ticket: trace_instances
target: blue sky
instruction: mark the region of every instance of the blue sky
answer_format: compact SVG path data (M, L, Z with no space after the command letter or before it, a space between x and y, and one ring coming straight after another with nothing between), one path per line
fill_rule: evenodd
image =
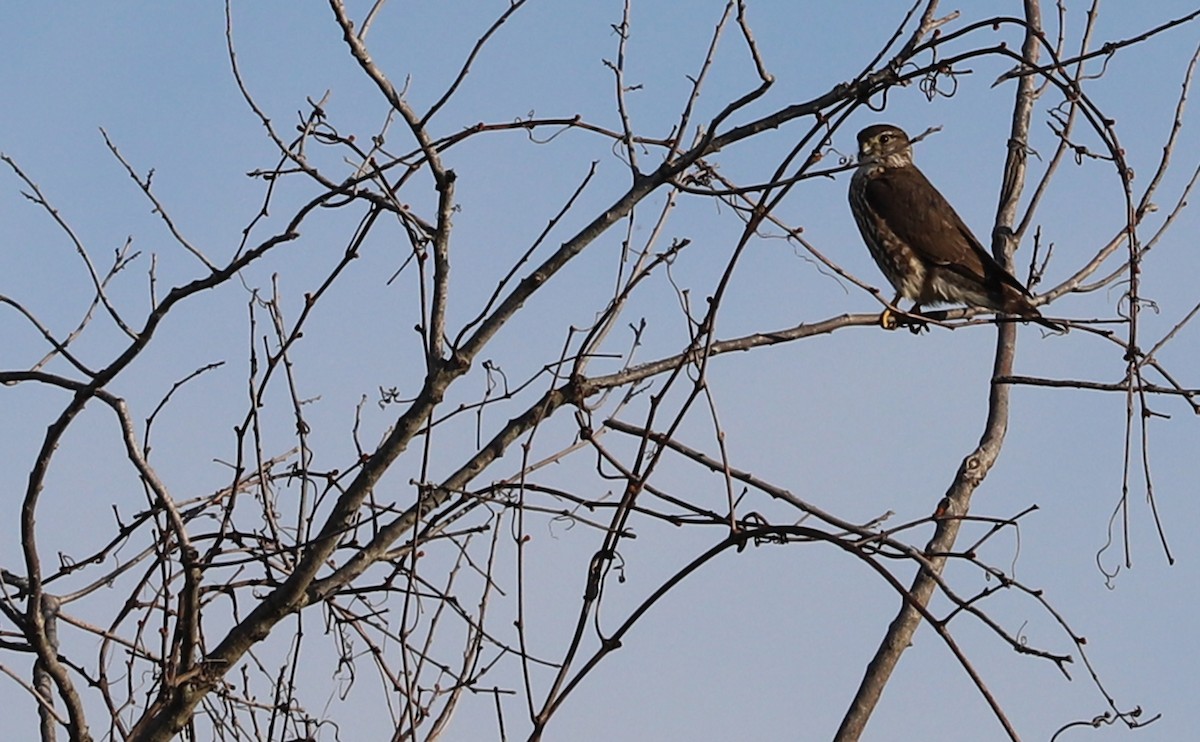
M0 73L8 82L0 145L40 186L102 265L130 238L143 256L113 285L113 300L133 318L146 311L149 255L155 254L159 294L200 274L201 266L175 244L98 133L102 126L138 172L154 169L154 190L183 232L213 260L229 259L262 200L262 184L244 175L277 159L229 73L221 5L143 3L6 7L0 27ZM1005 517L1037 504L1020 529L988 544L982 555L1039 590L1087 641L1090 659L1120 706L1164 715L1138 739L1186 739L1197 694L1194 587L1199 579L1197 418L1175 398L1154 399L1150 449L1157 503L1177 563L1166 565L1138 476L1134 476L1129 510L1134 566L1108 585L1095 563L1121 492L1124 398L1118 394L1017 387L1005 451L974 500L974 514ZM761 546L720 558L658 605L567 703L549 730L549 739L829 738L899 601L873 574L825 546ZM918 336L866 327L718 359L709 371L732 463L852 521L892 511L897 524L929 515L982 428L995 331L979 326ZM249 269L243 278L182 307L148 352L114 386L141 422L175 381L208 362L226 363L183 389L155 426L153 461L179 499L224 486L235 447L230 430L245 415L248 287L268 292L277 279L289 320L342 252L360 213L328 212L306 225L303 238ZM458 176L452 328L471 318L516 255L535 237L596 160L597 178L551 240L562 241L627 187L628 173L607 141L572 130L541 146L514 132L477 139L446 156ZM396 411L375 405L379 387L416 390L411 271L388 285L406 250L398 228L381 228L294 349L320 469L352 462L355 405L365 396L364 441L377 441ZM534 2L501 29L455 98L432 122L437 134L525 116L572 116L617 127L610 70L622 4ZM329 95L326 111L340 132L365 140L380 129L387 106L354 65L324 3L235 3L233 36L246 85L280 130L291 136L306 99ZM848 155L859 127L885 120L915 132L940 126L917 150L918 162L981 237L994 215L1014 85L990 86L1011 64L974 60L956 95L930 102L915 88L893 90L883 114L860 109L832 144ZM776 84L739 122L810 98L857 73L902 17L899 3L853 2L808 9L766 0L750 3L750 24ZM89 407L56 456L39 521L45 560L93 548L112 523L112 507L135 513L145 498L121 455L108 411ZM751 243L726 297L717 335L730 337L879 308L869 294L818 269L797 245L767 237ZM6 169L0 180L0 293L23 302L57 333L75 326L90 302L89 283L69 243ZM723 3L635 3L628 67L630 114L641 133L664 137L679 114ZM924 628L902 661L863 739L1002 740L984 704L934 633ZM375 59L419 111L435 101L502 2L392 3L367 38ZM1089 93L1112 116L1140 185L1156 164L1200 26L1188 25L1116 55ZM1106 706L1078 662L1068 683L1046 662L1019 656L977 625L959 618L951 627L1025 739L1047 739L1060 724L1101 714ZM554 357L569 326L586 326L610 293L622 232L613 231L549 284L488 356L513 379L524 379ZM1036 220L1055 249L1043 286L1062 280L1122 226L1120 194L1107 164L1064 164ZM544 653L562 651L596 537L539 522L526 555L528 599ZM0 567L20 566L16 514L39 439L66 397L23 384L0 389L1 500ZM846 269L878 287L883 281L853 227L844 174L798 187L775 212ZM1186 211L1144 264L1143 292L1159 309L1144 314L1144 346L1153 344L1195 305L1196 215ZM612 622L720 535L646 522L623 548L627 581L613 587L603 616ZM682 198L666 236L693 240L669 276L698 302L711 292L740 231L738 220L706 199ZM1029 325L1020 329L1017 374L1113 382L1125 371L1120 348L1079 332L1051 338ZM688 330L663 272L629 310L648 321L642 360L682 348ZM762 182L799 136L793 125L714 156L721 173L741 183ZM742 47L727 33L697 113L703 121L756 82ZM1096 40L1121 39L1193 9L1186 1L1102 6ZM989 605L1006 629L1054 652L1074 650L1036 604L1003 595ZM362 685L347 701L329 706L346 739L385 738L388 720ZM722 480L675 460L663 469L658 484L715 510L725 503ZM46 351L28 325L6 307L0 314L0 367L26 368ZM1167 211L1200 159L1196 124L1189 119L1157 202ZM492 699L467 695L448 739L496 739ZM1159 357L1185 386L1200 386L1196 327L1189 326ZM1048 315L1113 318L1119 289L1055 301ZM587 456L559 464L538 480L604 494ZM268 401L266 437L282 451L293 427L281 386ZM121 338L99 321L78 343L79 353L101 366ZM474 417L449 427L432 469L443 476L459 463L452 436L473 442ZM0 702L19 729L35 728L28 696L0 678ZM716 453L712 424L693 412L679 434L687 444ZM283 188L264 227L274 230L312 190ZM416 464L402 460L388 481L391 497L409 503ZM565 415L538 434L538 451L547 455L574 427ZM960 22L1020 11L1017 3L975 2ZM1044 155L1053 147L1043 105L1035 116L1031 146ZM485 383L478 367L450 403L477 399ZM747 504L782 523L797 514L762 497ZM977 573L951 568L964 594L983 585ZM332 691L316 680L305 700L318 712ZM494 431L518 406L484 413L484 431ZM1068 48L1078 44L1083 9L1071 7ZM633 233L643 240L653 226L654 208L642 210ZM418 187L406 198L428 215L432 190ZM413 148L399 123L387 140L394 152ZM486 474L500 480L519 466L511 455ZM0 663L23 675L27 656L6 653ZM337 154L317 153L332 173L346 171ZM1126 731L1086 731L1088 739L1119 739ZM95 642L78 634L66 640L80 652ZM519 694L504 703L519 720ZM623 327L609 348L628 347ZM1015 261L1027 266L1028 240Z

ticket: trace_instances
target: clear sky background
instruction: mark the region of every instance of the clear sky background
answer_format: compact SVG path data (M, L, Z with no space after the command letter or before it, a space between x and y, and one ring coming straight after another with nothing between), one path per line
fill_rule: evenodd
M262 199L262 185L244 174L273 166L277 157L230 75L221 3L75 3L47 6L9 3L0 15L0 78L5 81L0 147L34 178L102 265L129 238L144 255L114 287L114 298L135 317L146 307L148 256L157 254L158 293L201 275L103 144L101 126L139 172L155 169L154 188L183 233L216 261L232 255ZM1200 550L1193 535L1200 522L1200 421L1176 398L1151 400L1150 451L1157 505L1176 563L1167 565L1139 475L1131 478L1129 529L1134 568L1105 578L1123 559L1119 545L1101 554L1121 495L1125 400L1120 394L1017 386L1005 451L974 500L973 514L1006 517L1037 504L1020 529L988 544L982 556L1038 590L1088 642L1089 660L1120 708L1164 717L1135 736L1119 727L1073 731L1060 739L1182 740L1194 734L1200 648L1195 636ZM825 546L756 547L715 561L659 604L570 699L549 730L548 739L825 739L832 736L899 599L863 566ZM709 368L732 463L848 519L864 522L891 510L898 524L930 514L982 430L995 333L988 325L922 335L863 328L719 359ZM277 274L290 318L343 250L358 215L330 212L306 228L303 239L178 312L149 352L114 387L142 420L175 381L208 362L228 364L187 387L155 426L154 464L181 498L227 485L233 426L244 414L248 287L268 291ZM543 146L512 132L454 150L446 163L459 174L452 328L473 317L497 280L597 160L598 180L553 239L559 242L625 189L629 173L605 140L572 131ZM374 404L381 386L415 391L412 318L395 314L413 283L385 284L406 254L395 232L371 245L296 347L320 469L352 462L354 407L365 394L364 440L375 441L395 413ZM612 76L601 60L615 58L621 3L532 1L488 46L459 94L434 121L437 134L530 115L573 116L617 128ZM329 94L326 110L339 131L365 139L378 131L387 107L350 58L325 3L236 2L233 34L246 85L280 130L290 135L306 100ZM990 85L1009 65L989 59L972 62L955 96L928 101L916 87L892 90L882 114L864 110L834 137L836 150L850 155L859 127L886 120L912 132L943 127L918 147L917 161L981 237L994 218L1014 84ZM776 85L741 121L811 98L855 75L892 33L907 4L886 2L802 3L751 1L749 20ZM92 408L64 443L48 483L40 521L45 559L92 549L112 525L112 507L134 513L144 502L104 411ZM818 269L797 245L770 238L756 241L735 274L717 332L726 338L879 308L869 294ZM924 627L901 663L864 737L869 740L994 740L1004 734L935 633ZM724 3L635 2L627 71L635 129L664 137L677 117ZM20 196L21 182L0 170L0 293L22 301L59 334L77 324L92 294L76 254L46 214ZM503 2L394 2L367 38L376 60L420 111L436 100ZM1156 165L1200 26L1193 23L1121 52L1089 90L1114 119L1131 165L1143 180ZM1061 724L1102 714L1107 706L1079 661L1069 682L1048 662L1018 655L978 624L958 618L955 634L1025 739L1047 739ZM546 289L490 356L513 379L523 379L555 356L569 325L585 326L610 293L621 236L615 229ZM1043 240L1056 246L1043 284L1062 281L1123 226L1122 201L1109 165L1064 165L1038 216ZM567 640L596 536L542 524L526 554L535 635L548 655ZM32 386L0 388L0 567L20 566L17 511L40 436L67 398ZM1143 348L1156 341L1196 305L1198 217L1187 210L1145 262ZM776 213L854 275L883 286L844 203L848 174L798 187ZM699 302L712 291L738 235L739 222L708 200L684 198L667 234L694 242L670 276ZM1017 374L1117 382L1126 368L1119 347L1081 332L1047 337L1035 326L1020 328ZM612 621L720 535L645 524L624 548L627 581L612 588ZM801 130L785 127L713 158L723 174L743 184L765 180ZM648 322L643 361L679 349L687 338L675 295L659 274L660 287L630 309ZM1162 0L1101 6L1096 41L1123 39L1195 8L1192 2ZM1035 602L1009 595L987 603L997 622L1038 648L1075 651ZM314 712L328 699L344 740L387 738L387 719L367 692L338 703L332 681L307 696ZM753 86L753 70L730 34L699 104L701 120ZM0 308L0 368L27 368L46 351L36 334L10 308ZM1200 124L1189 119L1157 202L1168 211L1200 160ZM680 463L664 471L663 487L719 510L725 497L722 480ZM1200 387L1200 329L1189 325L1159 358L1186 387ZM467 696L447 739L496 739L493 699ZM1081 319L1114 317L1120 289L1056 301L1046 314ZM28 696L0 677L4 724L31 739L36 726ZM608 487L584 459L570 460L540 481L568 483L590 476L593 497ZM78 351L100 366L120 339L107 325L82 338ZM270 439L287 448L292 423L283 396L269 401ZM679 434L690 445L716 453L711 423L695 415ZM1020 13L1019 2L961 3L964 20ZM414 465L402 462L390 480L399 503L410 503ZM1054 146L1041 106L1031 144L1047 156ZM1069 49L1077 46L1085 5L1069 2ZM950 568L964 595L984 584L974 571ZM762 498L749 504L780 522L796 516ZM298 189L281 194L273 219L310 195ZM399 124L388 138L394 152L413 148ZM547 428L544 454L571 423L564 419ZM429 215L430 189L412 191L411 204ZM6 653L0 663L26 675L23 656ZM486 474L498 480L516 470L510 457ZM459 462L451 449L433 467L443 475ZM484 385L478 374L460 400L477 397ZM637 234L652 228L652 209L644 210ZM1025 276L1029 241L1016 258ZM497 411L486 432L508 419ZM517 675L494 680L518 688Z

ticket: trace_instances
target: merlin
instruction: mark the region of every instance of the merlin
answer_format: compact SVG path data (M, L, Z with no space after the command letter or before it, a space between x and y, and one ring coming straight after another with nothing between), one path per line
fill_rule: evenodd
M855 220L873 258L897 293L891 304L897 307L901 297L915 302L911 313L919 314L922 304L963 304L1019 316L1061 332L1064 328L1043 318L1033 302L1031 293L983 247L946 199L914 164L910 139L904 131L892 125L882 124L864 128L858 135L858 166L850 182L849 201ZM885 310L880 322L890 330L899 324L890 310Z

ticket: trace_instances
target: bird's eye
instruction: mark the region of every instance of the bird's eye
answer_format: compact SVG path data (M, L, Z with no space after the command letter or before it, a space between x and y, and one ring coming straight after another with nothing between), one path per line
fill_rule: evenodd
M886 144L892 140L893 135L885 133L880 136L880 144Z

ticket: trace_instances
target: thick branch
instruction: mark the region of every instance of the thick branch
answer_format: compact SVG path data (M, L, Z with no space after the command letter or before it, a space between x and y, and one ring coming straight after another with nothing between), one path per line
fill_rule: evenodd
M921 609L928 605L947 560L945 554L951 553L962 523L961 517L968 513L972 496L998 458L1007 430L1010 386L990 383L988 415L979 444L962 462L938 510L938 526L924 551L930 556L928 565L917 574L904 601L867 668L864 677L835 737L836 742L849 742L860 738L903 652L911 645L913 637L923 618ZM996 218L994 248L1004 260L1011 256L1011 229L1025 179L1026 165L1025 147L1036 94L1035 78L1027 76L1020 79L1014 109L1009 151L1004 174L1004 187ZM993 377L1011 375L1015 353L1016 327L1003 322L998 328ZM1040 44L1038 37L1041 32L1040 9L1037 0L1025 0L1027 27L1023 55L1029 65L1036 64ZM1009 726L1006 730L1015 739L1015 734Z

